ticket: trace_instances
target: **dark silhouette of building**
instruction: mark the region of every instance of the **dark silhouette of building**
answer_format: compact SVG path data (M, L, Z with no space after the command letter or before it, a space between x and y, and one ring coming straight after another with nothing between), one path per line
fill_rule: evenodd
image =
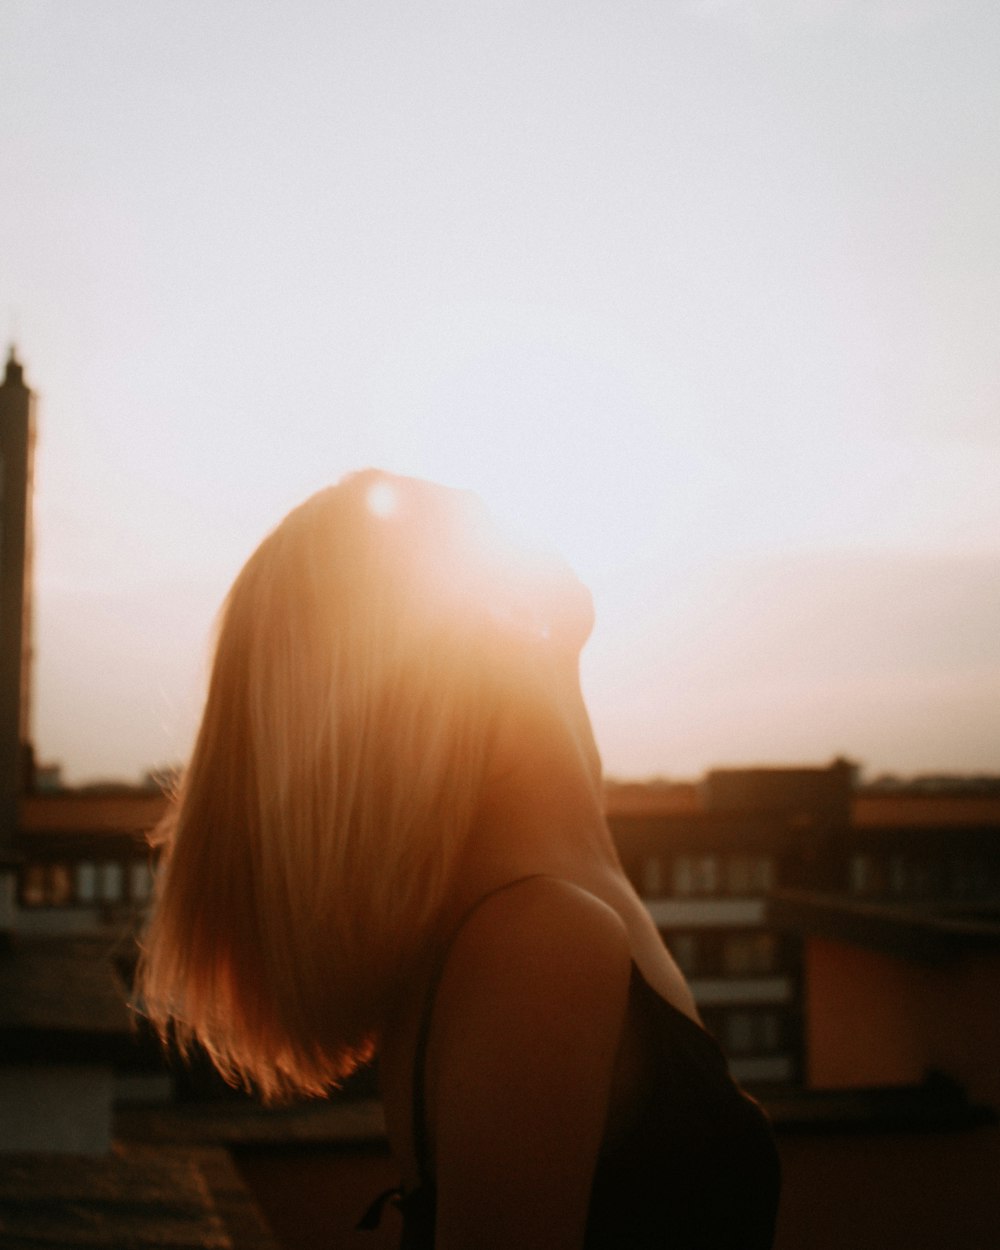
M23 369L11 347L0 392L0 536L0 630L0 752L4 822L7 829L13 828L16 799L25 779L25 759L30 743L31 607L32 561L32 498L34 437L34 396L24 382Z
M17 822L18 799L23 789L30 751L31 599L31 522L34 431L33 395L24 382L23 370L11 346L0 391L0 940L8 940L13 927L15 866L12 851Z

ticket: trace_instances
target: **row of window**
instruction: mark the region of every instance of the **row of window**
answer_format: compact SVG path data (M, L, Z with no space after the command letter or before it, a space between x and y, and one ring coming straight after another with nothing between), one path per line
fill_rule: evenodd
M709 930L669 932L666 936L666 942L677 963L686 976L722 976L733 977L771 974L788 969L789 961L786 944L778 934L757 929L720 932Z
M152 868L146 860L105 860L65 862L30 862L23 866L20 876L20 903L24 908L90 906L102 904L133 903L141 904L148 900L152 887Z
M883 855L865 853L853 855L848 864L849 890L858 897L982 899L1000 890L1000 868L984 856L951 856L931 857L898 853ZM702 854L649 856L642 864L638 884L642 895L648 899L667 897L754 897L766 894L777 885L775 860L771 856Z
M788 1050L791 1044L790 1032L791 1023L787 1014L775 1008L739 1008L703 1013L706 1026L717 1039L725 1052L731 1056L760 1055L776 1054Z
M643 863L640 882L641 893L648 898L669 896L682 897L728 896L743 897L764 895L775 886L775 865L773 857L741 854L727 855L704 854L694 855L683 854L674 856L651 856Z
M854 896L941 899L976 899L989 896L1000 887L1000 871L991 865L986 857L968 857L956 856L933 858L896 853L887 855L857 854L851 858L849 866L849 888Z

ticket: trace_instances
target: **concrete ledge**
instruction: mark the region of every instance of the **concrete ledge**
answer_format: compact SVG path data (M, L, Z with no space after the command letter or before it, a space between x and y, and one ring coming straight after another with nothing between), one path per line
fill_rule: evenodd
M844 895L785 890L777 892L768 899L766 907L768 923L775 927L813 936L833 939L915 960L937 962L974 950L1000 951L1000 914L983 906L966 912L930 904L897 904L861 902Z
M100 1159L34 1154L0 1156L0 1236L5 1250L35 1250L46 1245L71 1250L119 1250L123 1247L170 1248L174 1250L277 1250L276 1244L226 1153L222 1150L121 1147Z
M992 1109L971 1103L961 1085L941 1073L933 1073L922 1085L826 1090L803 1090L790 1093L776 1092L762 1098L777 1131L783 1134L859 1134L948 1132L998 1124L998 1116Z

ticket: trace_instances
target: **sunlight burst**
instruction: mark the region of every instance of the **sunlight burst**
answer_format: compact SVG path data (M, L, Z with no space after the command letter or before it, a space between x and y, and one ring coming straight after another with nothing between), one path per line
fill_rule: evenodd
M386 517L395 512L398 506L398 500L396 491L388 481L379 481L372 485L367 492L366 500L369 510L378 517Z

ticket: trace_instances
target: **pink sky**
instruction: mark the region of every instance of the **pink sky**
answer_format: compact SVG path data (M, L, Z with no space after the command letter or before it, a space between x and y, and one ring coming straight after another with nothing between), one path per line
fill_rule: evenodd
M586 658L585 681L608 769L620 775L693 775L714 764L857 758L871 771L998 771L1000 758L1000 11L993 3L816 3L811 0L403 5L109 2L79 6L8 0L0 12L0 105L10 180L0 204L0 302L39 400L36 739L42 758L63 760L69 779L133 775L186 754L197 715L213 612L241 561L288 507L316 487L369 462L477 489L502 516L563 549L595 591L599 624Z

